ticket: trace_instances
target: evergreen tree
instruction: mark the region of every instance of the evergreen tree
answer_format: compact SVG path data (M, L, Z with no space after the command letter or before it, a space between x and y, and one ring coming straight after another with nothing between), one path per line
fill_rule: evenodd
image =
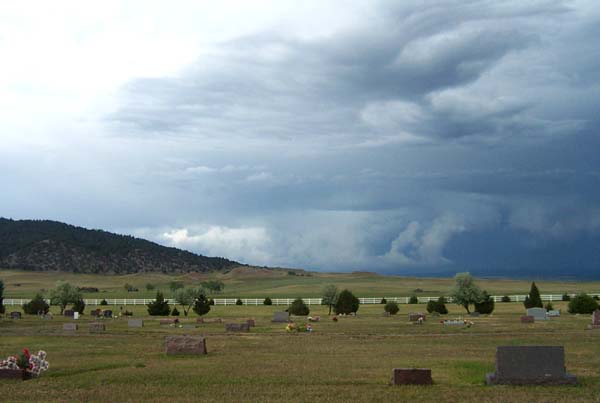
M482 294L482 299L479 303L475 303L475 311L481 314L491 314L493 311L495 307L495 302L493 298L484 290Z
M49 310L49 306L43 297L39 292L31 301L23 305L23 309L26 314L36 315L40 313L46 314Z
M0 314L4 314L5 312L5 308L3 304L3 300L4 284L2 280L0 280Z
M542 308L543 306L539 291L535 283L536 282L532 282L530 291L524 302L525 309L526 308L532 308L537 307Z
M200 316L207 314L211 309L210 305L211 305L210 301L208 300L204 294L205 293L201 293L196 299L193 308L192 308L195 313Z
M170 314L171 310L167 301L165 300L162 292L158 291L156 297L155 301L151 302L152 303L147 304L147 308L149 315L154 316L167 316Z
M288 308L288 312L293 315L300 316L304 316L309 315L310 311L309 307L307 306L301 298L296 298Z
M346 289L340 293L334 306L334 310L336 314L348 314L358 312L360 302L358 298L353 295L353 293Z

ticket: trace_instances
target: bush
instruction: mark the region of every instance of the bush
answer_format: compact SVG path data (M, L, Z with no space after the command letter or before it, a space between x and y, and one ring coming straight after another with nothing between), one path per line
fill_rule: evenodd
M526 308L531 308L538 307L542 308L543 306L539 291L535 283L536 282L532 282L530 291L524 302L525 309Z
M101 306L105 306L109 304L107 302L106 299L103 299L100 303Z
M380 303L385 305L387 302L386 298L382 298L380 302Z
M484 290L482 294L483 298L481 302L477 303L474 304L475 308L475 312L477 312L481 314L491 314L494 310L495 306L495 302L493 298Z
M243 305L243 304L242 300L238 298L236 301L236 305Z
M570 295L565 293L565 294L562 295L562 301L563 301L567 302L571 300L571 299Z
M446 301L444 297L440 297L437 301L429 301L426 308L429 314L435 312L440 314L444 314L444 315L448 313L448 311L445 305Z
M46 314L49 310L49 306L44 299L42 295L38 293L31 301L23 305L23 309L26 314L35 315L41 313Z
M270 297L266 297L264 301L263 302L264 306L265 305L271 306L272 305L272 301Z
M600 297L597 295L596 294L593 298L597 301L599 301L600 299Z
M384 307L385 312L387 312L393 315L397 314L399 310L399 307L397 303L392 301L387 303L386 304Z
M511 298L508 296L506 295L501 298L501 302L506 303L511 302Z
M581 293L576 296L569 302L568 307L568 312L572 314L577 314L575 313L584 314L590 314L598 309L598 304L596 300L592 297L586 294Z
M211 309L210 305L212 300L207 300L205 295L201 294L195 301L194 305L192 309L197 315L201 316L209 312Z
M212 297L209 301L209 305L210 305L214 306L215 304L214 298L213 300Z
M154 316L168 316L171 311L170 307L167 301L165 301L164 297L162 292L158 291L156 297L155 301L151 302L152 303L147 304L147 308L149 315Z
M180 316L180 312L178 310L176 306L172 309L171 316Z
M413 295L409 298L409 302L407 303L412 304L418 304L419 302L417 297Z
M73 305L73 310L79 313L79 314L83 314L85 309L86 304L85 303L83 299L78 299Z
M309 307L307 306L301 298L296 298L288 308L288 312L293 315L300 316L305 316L309 315L310 311Z
M549 302L545 304L544 309L545 307L546 311L549 311L554 310L553 304L550 302Z
M348 314L357 312L360 303L359 299L352 294L353 293L346 289L339 293L338 298L334 307L335 314Z

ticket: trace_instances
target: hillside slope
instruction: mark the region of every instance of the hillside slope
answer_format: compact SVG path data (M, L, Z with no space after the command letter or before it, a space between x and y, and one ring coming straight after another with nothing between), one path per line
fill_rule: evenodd
M65 271L79 273L94 273L117 274L144 272L178 273L191 272L224 271L240 265L239 263L218 257L207 257L178 249L162 246L152 242L130 236L119 235L99 230L90 230L54 221L38 220L13 220L0 218L0 268L39 271Z

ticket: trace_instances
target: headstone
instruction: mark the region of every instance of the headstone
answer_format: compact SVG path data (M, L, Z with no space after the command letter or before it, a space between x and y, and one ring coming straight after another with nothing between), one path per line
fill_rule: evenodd
M106 330L105 325L104 323L93 322L89 324L89 331L92 333L100 333L105 331Z
M96 317L100 315L101 311L101 309L97 309L90 311L90 315L93 317Z
M34 376L33 375L32 373L28 371L24 371L20 369L0 369L0 379L6 379L25 380L30 379Z
M320 316L318 316L312 317L310 316L307 318L309 322L319 322L320 320Z
M426 315L422 313L410 313L409 316L409 321L414 322L420 321L418 320L421 318L423 319L421 320L426 320Z
M253 319L247 319L246 322L249 327L253 327L257 326L255 324L255 320Z
M48 314L43 315L43 319L46 320L51 320L53 319L53 315L50 313L46 313Z
M547 312L548 317L560 317L560 310L551 310Z
M287 312L275 312L273 317L272 322L281 323L285 323L289 322L289 313Z
M128 327L131 328L141 328L144 326L144 322L143 319L129 319L128 322Z
M196 323L198 324L202 324L205 323L204 320L204 318L200 317L196 319Z
M474 317L479 317L480 315L480 313L476 311L475 312L471 312L470 311L469 316Z
M519 385L555 385L576 384L576 377L566 373L563 346L498 346L496 353L496 373L486 375L486 383L489 385L496 384Z
M383 312L383 316L385 317L389 317L391 316L390 312Z
M225 325L225 331L228 332L246 332L250 331L248 323L240 323L242 324L234 323L228 323L226 324Z
M164 319L160 319L159 324L162 325L167 325L174 324L176 320L168 318L162 318Z
M433 382L431 376L431 369L419 368L394 368L393 371L391 382L392 385L431 385Z
M103 316L106 318L112 318L113 314L112 310L104 310L103 312Z
M63 326L63 330L66 331L77 331L78 329L78 325L74 323L64 323Z
M73 315L73 319L76 320L80 319L79 318L79 312L75 311Z
M534 316L526 315L524 315L520 317L520 322L523 323L527 324L530 323L534 323L535 321L535 320Z
M63 313L64 316L67 317L73 318L74 316L74 311L69 309L70 310L64 310Z
M593 312L592 317L592 322L590 326L588 327L591 329L596 329L600 328L600 310L597 310Z
M465 321L463 320L444 320L443 323L446 326L463 326L465 325Z
M535 308L531 308L527 309L527 315L529 316L533 316L535 320L535 321L544 320L548 320L547 312L545 308L541 308L537 307Z
M177 336L174 335L165 337L165 346L167 355L187 354L192 355L203 355L207 354L206 343L206 338L199 336L191 336L187 335Z
M10 315L11 319L21 319L21 312L15 311L13 312L11 312Z

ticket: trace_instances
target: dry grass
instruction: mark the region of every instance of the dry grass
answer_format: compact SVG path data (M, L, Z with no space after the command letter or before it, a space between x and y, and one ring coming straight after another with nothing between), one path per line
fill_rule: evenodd
M91 275L55 272L51 273L41 273L5 270L0 272L0 279L5 280L5 297L30 298L39 290L53 288L57 280L63 280L79 286L91 286L100 288L100 293L87 294L86 298L153 298L156 291L146 291L146 284L152 283L169 295L168 284L172 281L180 281L189 286L199 286L200 282L210 277L220 279L226 284L225 291L220 297L240 298L315 297L320 297L323 285L334 284L341 288L348 288L360 297L388 297L418 295L429 296L446 295L453 284L452 279L427 278L409 278L358 273L353 274L347 273L334 274L324 273L313 273L309 276L291 276L284 270L245 269L223 274L206 274L168 275L143 273L130 275L114 276ZM565 292L600 292L600 282L578 282L538 281L538 285L542 294L561 294ZM529 292L530 281L521 280L481 279L477 281L481 287L496 295L511 294L525 294ZM123 289L126 282L138 288L140 292L128 293ZM423 291L417 293L418 288Z
M91 335L87 330L88 317L82 319L77 335L64 335L61 330L64 317L46 321L31 316L16 322L5 318L0 321L0 357L24 348L47 350L51 369L41 377L27 382L7 381L2 382L2 401L85 402L112 402L287 401L355 401L359 402L406 401L476 401L480 402L535 401L600 401L600 381L597 358L600 354L600 332L584 331L590 317L565 315L545 323L521 325L518 319L524 309L519 303L497 304L495 315L473 319L477 323L470 329L445 328L432 316L421 326L408 323L405 314L425 306L402 306L397 317L383 318L381 305L362 306L356 318L341 318L337 324L327 319L314 325L314 334L286 334L281 324L270 323L272 312L282 308L234 306L213 308L207 317L221 317L228 321L237 321L250 317L256 318L257 326L248 334L225 334L222 324L209 324L193 329L160 328L157 318L145 317L143 307L135 307L135 315L147 319L144 329L128 329L124 319L107 320L107 334ZM483 385L485 373L493 370L495 347L504 344L541 344L565 346L568 371L578 376L581 385L574 387L488 387ZM209 355L202 357L166 357L163 351L163 337L173 333L206 335ZM393 367L428 367L432 369L435 384L430 387L390 387L388 383ZM463 314L458 307L449 305L451 318ZM313 307L311 313L325 317L325 307ZM196 317L182 319L192 324ZM557 308L566 308L558 302Z

